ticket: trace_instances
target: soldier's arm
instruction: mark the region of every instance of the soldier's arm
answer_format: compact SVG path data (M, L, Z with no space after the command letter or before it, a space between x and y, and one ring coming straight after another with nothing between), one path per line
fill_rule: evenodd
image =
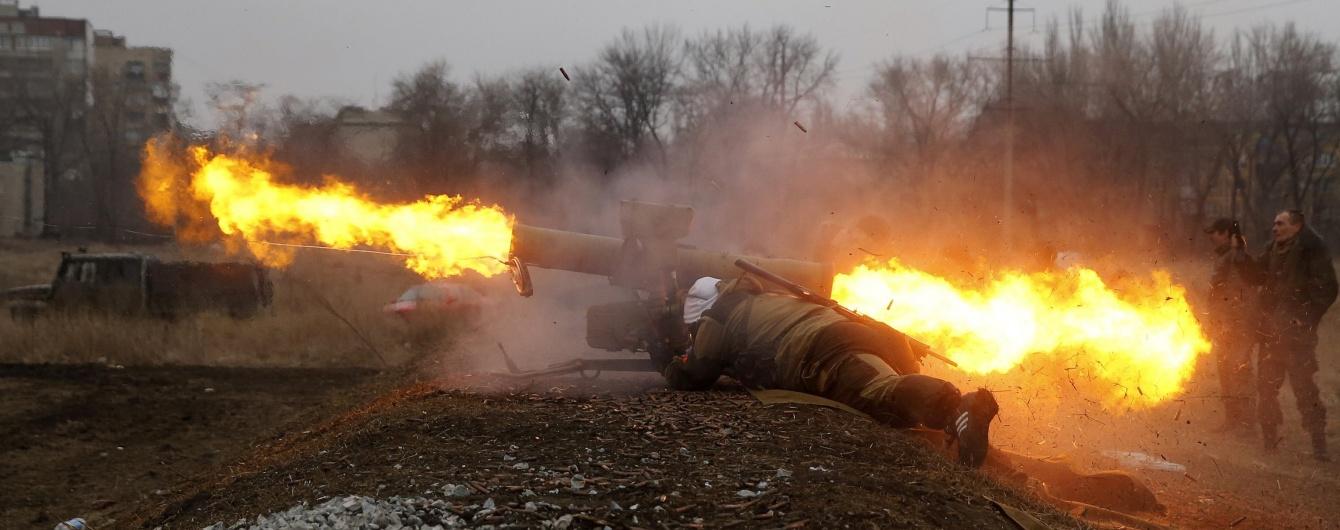
M1230 251L1236 253L1232 260L1243 279L1250 285L1263 285L1266 277L1264 266L1268 258L1269 246L1266 251L1261 257L1254 258L1243 249L1237 249Z
M1237 261L1234 256L1230 255L1215 261L1210 280L1211 293L1222 286L1228 281L1230 273L1237 268Z
M725 345L724 326L712 318L704 317L699 324L692 346L687 352L671 359L661 367L661 372L670 387L679 390L705 390L711 387L724 371L723 352Z
M1309 284L1307 293L1309 316L1313 325L1317 324L1325 313L1336 300L1340 288L1337 284L1336 272L1329 251L1324 247L1320 247L1307 262L1307 272Z

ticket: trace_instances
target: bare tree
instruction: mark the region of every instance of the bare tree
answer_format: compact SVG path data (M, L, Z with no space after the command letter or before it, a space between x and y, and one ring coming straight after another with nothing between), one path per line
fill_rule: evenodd
M1048 23L1039 61L1022 63L1015 78L1016 100L1024 110L1018 113L1022 154L1019 163L1026 178L1041 179L1050 186L1075 186L1067 197L1081 197L1083 190L1101 186L1116 193L1099 194L1098 203L1074 209L1119 208L1149 220L1170 235L1198 225L1207 214L1208 202L1222 180L1221 143L1215 138L1219 107L1215 80L1222 58L1211 32L1181 7L1164 11L1142 32L1122 5L1110 1L1096 24L1086 24L1080 10L1070 12L1067 33L1055 19ZM1059 183L1046 175L1068 175Z
M705 33L685 43L688 82L697 93L714 101L735 100L742 101L756 95L763 80L758 75L762 45L762 35L752 31L748 25Z
M757 59L763 82L760 89L765 100L788 112L793 112L801 102L814 98L822 88L831 83L838 61L836 53L823 50L813 35L799 35L791 26L779 25L772 28L763 36Z
M337 141L338 124L336 117L340 109L347 105L342 101L328 98L302 98L290 95L280 97L274 110L275 116L266 120L272 122L276 143L275 156L294 168L296 177L314 181L322 175L337 174L347 177L356 177L351 172L356 169L348 160Z
M1325 133L1326 140L1315 144L1323 147L1316 162L1317 169L1324 173L1324 178L1319 178L1313 191L1311 209L1316 226L1331 234L1340 229L1340 219L1332 208L1338 199L1335 186L1340 177L1340 110L1340 75L1333 71L1327 77L1327 88L1322 107L1322 117L1316 128Z
M657 151L663 170L666 162L667 127L671 102L680 70L680 55L681 41L678 31L668 26L648 26L639 31L624 30L616 40L603 48L595 62L577 72L578 96L581 123L591 148L594 161L606 171L651 147Z
M406 133L402 135L397 147L398 156L413 179L410 192L418 193L427 192L430 187L466 178L473 170L466 144L469 132L467 115L468 97L460 87L448 78L449 68L444 61L435 61L425 65L415 72L397 78L394 83L389 109L399 115L408 125Z
M1337 176L1336 158L1340 132L1336 127L1334 105L1330 100L1336 76L1336 45L1318 40L1316 36L1298 32L1291 23L1282 27L1261 25L1235 35L1229 50L1229 68L1220 79L1223 109L1233 122L1222 136L1232 178L1242 190L1243 205L1250 218L1263 219L1282 207L1300 208L1315 213L1325 211L1331 184Z
M675 113L676 130L690 133L703 127L715 127L708 123L727 114L755 112L764 103L760 92L763 81L759 71L762 36L745 25L737 28L704 33L697 38L688 40L685 45L685 85Z
M123 216L120 210L127 201L129 190L133 189L131 182L132 164L140 147L139 138L127 137L128 130L126 121L129 93L121 73L100 68L92 71L93 104L88 114L87 141L83 143L94 183L93 203L99 236L105 239L111 239L117 237Z
M518 155L525 174L530 180L553 177L562 138L562 129L568 111L564 82L559 80L550 69L532 69L521 73L513 80L510 89L511 104L516 113L516 126L518 130Z
M987 79L980 67L966 60L956 60L941 55L928 60L896 58L880 66L867 91L878 105L883 132L882 137L887 156L899 157L911 155L907 160L914 160L919 171L930 171L936 163L941 152L965 134L980 110L985 96Z
M1155 139L1151 175L1154 181L1144 187L1163 199L1155 204L1164 226L1177 228L1182 234L1191 235L1202 226L1207 214L1207 201L1221 180L1220 146L1210 123L1217 118L1214 79L1222 58L1216 46L1213 34L1183 8L1177 7L1165 12L1155 19L1147 41L1152 69L1151 79L1155 91L1146 103L1154 110L1149 137Z
M238 80L222 82L211 82L206 85L205 92L209 108L218 114L219 120L216 135L220 141L256 146L260 143L275 137L277 125L272 120L275 116L273 110L266 107L261 97L265 85Z
M747 25L705 33L686 42L685 96L680 109L681 128L690 129L707 117L719 115L724 112L739 113L765 112L792 115L803 102L817 103L824 90L833 83L837 57L833 52L824 50L811 34L797 34L791 26L779 25L762 32L755 32Z
M473 165L483 162L505 163L513 156L514 142L509 129L514 116L512 103L510 82L504 78L487 79L481 76L476 78L474 85L467 93L466 117L468 126L466 144L470 150L468 154Z
M1284 156L1286 204L1294 208L1310 210L1320 197L1317 192L1324 182L1335 176L1335 160L1340 139L1327 99L1336 73L1336 45L1319 41L1315 35L1300 34L1291 23L1279 30L1267 32L1262 44L1268 46L1274 67L1268 79L1266 89L1269 96L1266 106L1271 126L1279 132L1279 142Z

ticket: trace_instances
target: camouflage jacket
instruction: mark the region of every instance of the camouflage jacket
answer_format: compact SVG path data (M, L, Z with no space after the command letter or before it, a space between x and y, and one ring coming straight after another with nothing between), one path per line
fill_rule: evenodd
M757 280L747 276L742 279L722 282L717 286L722 295L713 306L706 311L698 324L690 350L661 367L661 371L673 389L706 389L723 374L733 377L749 388L787 388L800 378L800 365L813 346L815 338L824 328L846 319L830 309L786 295L765 291Z
M1209 296L1207 307L1210 325L1210 331L1218 335L1237 332L1247 333L1250 329L1250 323L1256 316L1256 289L1244 276L1241 265L1251 260L1243 249L1234 249L1227 245L1217 249L1210 281Z

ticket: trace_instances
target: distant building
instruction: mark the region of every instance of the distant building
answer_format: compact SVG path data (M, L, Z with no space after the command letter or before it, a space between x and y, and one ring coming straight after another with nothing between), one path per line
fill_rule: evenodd
M85 19L49 18L40 17L37 7L19 8L16 0L0 0L0 77L6 80L5 91L0 97L9 100L20 98L46 99L62 94L76 93L83 97L85 105L91 104L91 82L89 74L93 64L93 26Z
M37 7L21 8L16 0L0 0L0 167L0 195L0 235L40 235L53 212L77 205L64 204L58 199L65 188L75 186L88 175L83 146L85 118L92 101L93 28L86 19L42 18Z
M358 162L369 168L381 167L389 163L394 155L400 135L407 125L398 115L382 110L369 110L355 106L345 106L337 113L334 140L342 155Z
M35 237L41 234L44 221L44 183L43 166L40 159L29 158L21 154L0 162L0 237L20 236L25 237Z
M134 146L142 146L145 140L156 134L174 129L173 108L176 100L177 90L172 77L173 52L169 48L127 46L126 38L105 30L96 30L95 35L95 55L94 68L95 76L106 76L108 88L116 92L111 99L120 109L123 141Z
M133 182L139 163L137 154L147 138L176 127L173 114L177 93L172 77L173 52L168 48L127 46L126 38L107 31L96 31L87 20L42 17L37 7L20 7L17 0L0 0L0 237L15 235L110 236L109 228L143 225Z

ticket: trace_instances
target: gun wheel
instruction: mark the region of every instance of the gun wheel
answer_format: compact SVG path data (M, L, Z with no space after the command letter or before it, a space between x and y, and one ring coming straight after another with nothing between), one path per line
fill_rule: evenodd
M513 256L507 263L511 276L514 285L518 294L523 297L529 297L534 294L533 285L529 271L525 264L519 257Z

